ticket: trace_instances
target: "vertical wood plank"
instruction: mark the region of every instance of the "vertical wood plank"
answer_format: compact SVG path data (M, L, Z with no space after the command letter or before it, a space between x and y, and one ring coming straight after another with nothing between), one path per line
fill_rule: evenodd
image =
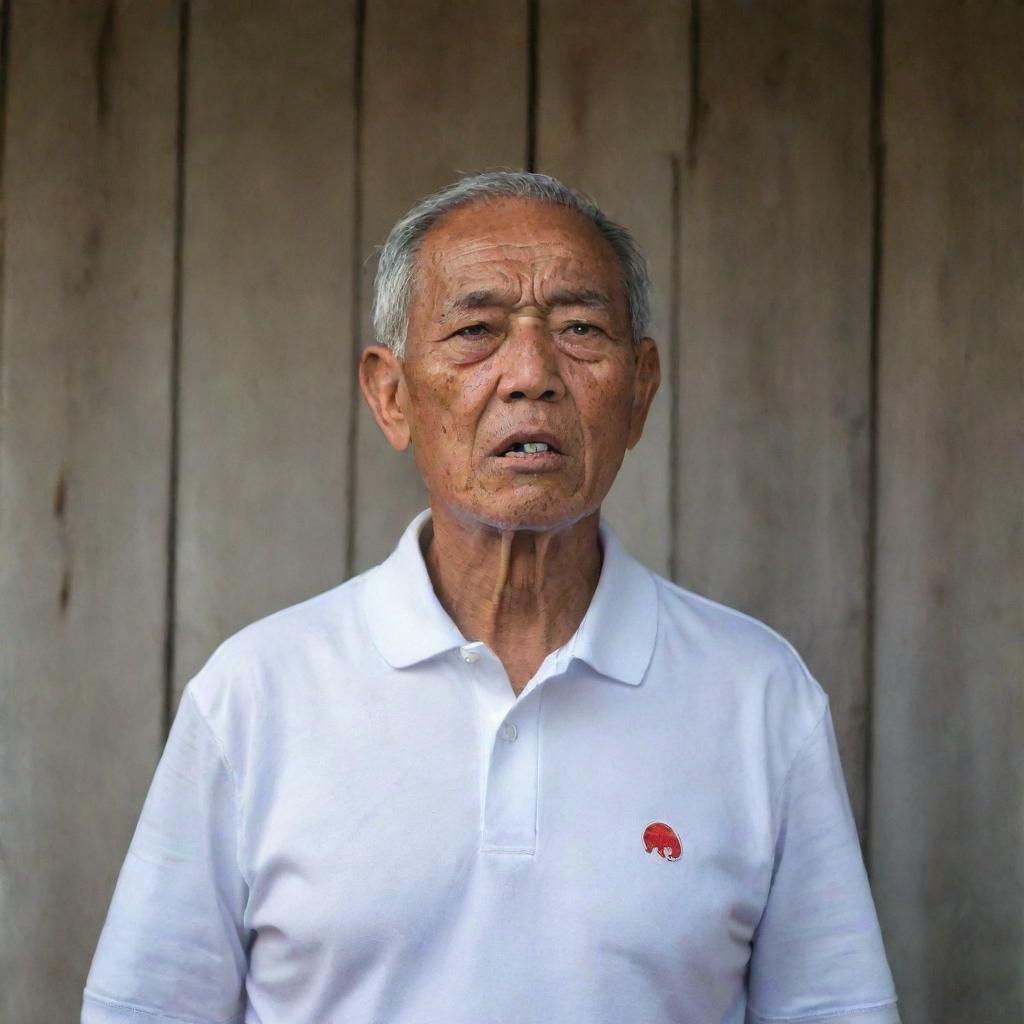
M361 225L363 345L373 340L370 322L375 255L394 222L418 199L464 174L495 168L523 168L527 153L527 0L481 0L472 4L451 4L433 0L367 0L363 113ZM364 403L357 423L356 513L352 571L361 571L388 556L411 517L429 503L409 450L399 455L388 446Z
M679 368L678 546L681 583L765 620L793 642L830 695L850 797L859 822L863 819L865 762L866 529L868 520L872 182L870 162L870 25L868 1L838 5L782 0L755 4L733 1L700 5L697 120L683 182L681 253L681 356Z
M608 0L542 1L539 21L537 167L591 194L606 213L632 231L647 257L653 285L651 335L658 341L663 365L663 383L640 444L626 458L603 510L631 551L659 573L669 575L672 544L671 473L672 365L676 357L672 306L676 296L674 257L680 163L685 144L689 77L689 0L661 0L657 3Z
M984 4L914 2L886 5L884 126L887 156L880 331L880 441L877 627L871 863L875 888L906 1021L984 1021L988 1024L1017 1024L1024 1016L1024 684L1024 535L1021 504L1024 493L1024 149L1024 7L1009 0Z
M0 426L0 810L0 1020L25 1023L77 1019L85 977L114 884L160 750L163 708L167 516L169 500L171 326L176 166L178 4L171 1L133 5L90 0L73 3L16 3L11 14L5 133L2 388Z
M350 376L351 340L355 29L355 0L328 4L313 0L207 0L192 3L186 153L186 207L184 232L175 673L178 693L221 640L248 622L339 583L345 572L349 408L355 394Z

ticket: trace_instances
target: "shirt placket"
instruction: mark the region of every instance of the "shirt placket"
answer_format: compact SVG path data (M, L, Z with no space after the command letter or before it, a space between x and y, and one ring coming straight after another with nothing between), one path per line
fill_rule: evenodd
M462 646L461 653L475 684L481 721L480 736L481 793L480 854L532 856L536 851L540 761L541 696L544 682L561 666L561 658L551 654L518 697L514 694L502 663L481 641Z

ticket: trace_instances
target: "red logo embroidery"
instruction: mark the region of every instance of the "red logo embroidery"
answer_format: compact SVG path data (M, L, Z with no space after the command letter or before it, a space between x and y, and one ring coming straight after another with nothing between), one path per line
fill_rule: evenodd
M643 836L645 848L648 853L655 851L664 859L675 860L681 856L682 850L681 842L673 829L667 824L660 822L653 822L646 827Z

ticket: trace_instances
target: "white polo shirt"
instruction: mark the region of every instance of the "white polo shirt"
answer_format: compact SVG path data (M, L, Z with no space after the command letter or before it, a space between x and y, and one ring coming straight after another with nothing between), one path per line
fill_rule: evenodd
M632 559L602 522L603 565L595 596L575 636L548 656L518 698L493 653L462 636L435 597L420 548L431 521L426 511L414 520L387 562L325 593L253 624L224 643L186 689L121 874L87 983L82 1024L200 1022L204 1024L744 1024L897 1024L895 997L839 764L827 698L791 647L768 627L663 580Z

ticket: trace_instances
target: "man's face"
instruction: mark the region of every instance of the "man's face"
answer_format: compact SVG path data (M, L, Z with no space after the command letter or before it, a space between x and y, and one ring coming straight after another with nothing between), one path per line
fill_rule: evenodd
M517 199L467 205L444 217L423 239L411 300L405 359L398 369L394 399L398 431L381 424L396 448L411 440L416 461L434 503L441 502L456 518L501 529L558 529L595 512L611 486L625 452L638 441L658 382L658 354L650 338L634 345L618 264L609 243L584 217L553 204Z

